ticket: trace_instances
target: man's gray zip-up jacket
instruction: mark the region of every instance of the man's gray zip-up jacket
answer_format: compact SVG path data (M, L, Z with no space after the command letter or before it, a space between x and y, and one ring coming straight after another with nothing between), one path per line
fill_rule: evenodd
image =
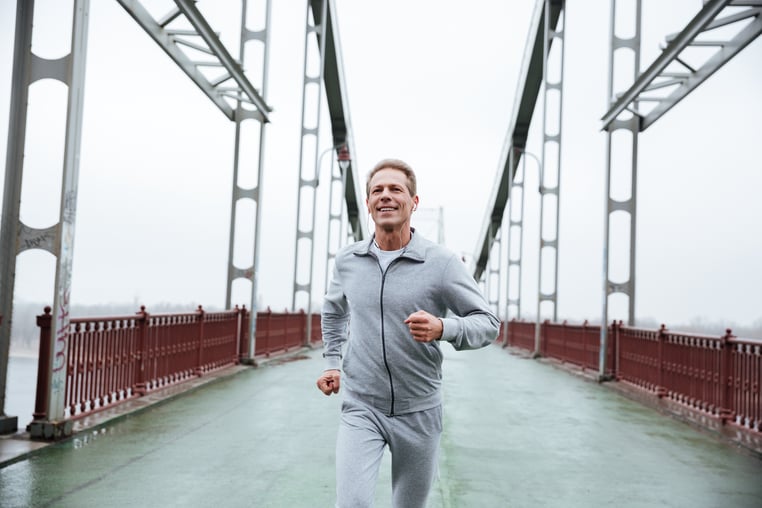
M463 263L455 254L415 233L401 255L390 263L384 273L370 248L372 239L347 246L337 253L333 275L322 308L322 329L326 369L342 369L341 386L348 396L361 400L388 415L401 414L429 409L441 403L442 356L439 341L424 343L415 341L404 321L412 313L422 310L441 318L443 324L442 341L450 342L457 350L482 348L497 338L499 323ZM346 345L342 363L342 346Z

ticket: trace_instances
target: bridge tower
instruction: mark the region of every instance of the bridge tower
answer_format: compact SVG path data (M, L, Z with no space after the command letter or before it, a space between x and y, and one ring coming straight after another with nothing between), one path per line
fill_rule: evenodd
M604 378L606 370L606 353L608 341L608 324L611 295L621 294L627 297L627 324L635 325L637 173L638 169L638 136L762 33L762 1L706 0L699 11L680 32L667 36L661 53L644 71L640 71L641 0L633 5L635 12L617 13L618 0L612 0L611 15L608 99L609 109L602 118L602 129L606 131L606 190L604 231L602 320L600 346L599 375ZM617 55L632 51L631 72L619 73L620 66L627 65L626 59L618 60ZM621 85L614 78L629 74L628 87L624 92L615 92ZM635 25L625 32L633 34L629 37L620 36L615 28L624 26L624 20ZM622 152L630 157L617 157ZM618 241L612 242L613 234Z
M7 432L16 431L17 419L4 416L4 406L16 262L16 256L24 250L35 248L50 251L57 260L53 306L54 339L49 352L42 352L49 358L47 406L44 414L36 414L29 430L34 437L54 438L71 433L71 422L64 422L64 396L69 330L69 308L76 215L85 67L89 11L89 0L73 0L70 54L50 61L31 52L33 26L34 0L17 3L12 91L1 235L0 261L0 359L0 430ZM241 63L230 54L192 0L175 0L175 6L163 17L156 19L137 0L117 0L125 10L229 119L235 121L252 118L264 124L271 109L245 75ZM19 220L21 185L23 170L25 143L28 97L30 84L45 78L55 79L69 86L59 219L57 224L43 229L29 227ZM266 31L251 32L242 25L241 44L252 39L266 41ZM236 188L233 197L256 197L257 193ZM243 0L243 11L245 17L247 0ZM238 128L236 134L236 150L239 145ZM265 50L264 67L268 63ZM253 354L253 342L248 350ZM252 328L256 320L251 318Z
M67 337L69 322L69 308L77 203L77 198L88 24L89 0L74 0L71 28L71 49L66 56L56 59L47 59L32 52L34 0L17 2L14 57L2 220L0 231L0 313L3 317L0 323L0 433L16 432L17 417L6 416L4 411L17 255L29 249L43 249L56 257L56 266L53 317L55 339L51 342L49 377L51 389L48 399L48 415L53 422L63 420L63 390L66 372ZM41 79L55 79L68 86L60 207L58 223L46 228L37 228L26 225L20 219L20 209L27 122L27 105L31 85ZM46 424L45 433L64 432L54 424Z

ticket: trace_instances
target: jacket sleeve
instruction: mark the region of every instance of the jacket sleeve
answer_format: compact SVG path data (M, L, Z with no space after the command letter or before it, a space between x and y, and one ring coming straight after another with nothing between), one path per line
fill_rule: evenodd
M340 282L338 267L335 265L330 283L322 305L321 323L324 351L323 356L325 360L325 370L341 370L342 348L348 337L349 308L347 300Z
M441 340L450 342L456 350L464 350L481 348L491 344L498 336L500 324L499 320L492 311L473 278L468 272L465 266L456 256L453 256L443 273L443 294L446 305L451 312L447 317L442 317L443 329Z

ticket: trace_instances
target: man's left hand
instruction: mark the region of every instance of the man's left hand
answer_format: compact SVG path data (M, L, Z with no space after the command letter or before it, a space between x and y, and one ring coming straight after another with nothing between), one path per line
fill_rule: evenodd
M443 330L443 323L440 319L425 311L420 310L410 315L404 322L408 325L411 334L416 341L423 342L430 342L441 338Z

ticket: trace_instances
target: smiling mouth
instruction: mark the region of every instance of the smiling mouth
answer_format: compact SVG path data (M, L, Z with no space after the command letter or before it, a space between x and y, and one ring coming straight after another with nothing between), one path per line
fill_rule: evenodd
M383 207L378 209L379 212L387 212L394 211L397 209L395 208L387 207Z

